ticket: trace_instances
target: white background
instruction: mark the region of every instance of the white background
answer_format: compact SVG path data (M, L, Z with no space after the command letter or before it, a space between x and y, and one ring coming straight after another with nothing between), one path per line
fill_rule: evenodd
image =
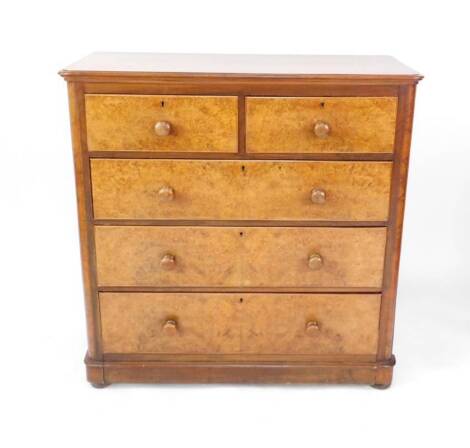
M469 30L465 1L338 1L171 1L17 1L0 3L1 86L0 103L0 210L1 346L0 445L5 447L184 446L334 446L468 446L470 357L469 252L470 197ZM392 387L384 392L363 386L114 386L101 390L92 389L86 382L83 360L86 345L73 172L65 82L56 73L60 68L93 51L125 51L314 54L392 54L427 76L418 88L398 304L395 351L398 362Z

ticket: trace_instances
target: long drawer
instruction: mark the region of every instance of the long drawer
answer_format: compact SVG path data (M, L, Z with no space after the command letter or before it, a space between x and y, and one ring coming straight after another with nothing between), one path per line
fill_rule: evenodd
M231 354L235 353L266 354L301 354L324 355L346 354L371 355L376 353L377 347L380 300L380 294L254 294L146 293L100 293L100 304L104 353Z
M380 288L382 283L386 235L386 228L362 228L250 227L114 226L96 226L95 232L98 281L99 286L176 286L247 287L363 287Z
M388 216L392 163L388 162L235 161L91 159L91 169L94 215L96 219L137 219L294 220L386 221Z
M397 107L397 97L317 97L285 98L253 97L246 99L246 142L247 152L256 153L393 153L394 147Z
M94 95L85 95L85 103L88 147L88 151L137 151L218 152L238 152L238 98L231 96L193 96L171 95L160 96L154 95Z

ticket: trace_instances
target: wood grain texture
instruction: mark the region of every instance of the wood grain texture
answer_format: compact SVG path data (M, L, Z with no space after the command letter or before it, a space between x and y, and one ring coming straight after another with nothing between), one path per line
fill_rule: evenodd
M393 189L390 204L390 224L388 233L386 257L384 269L384 280L383 284L384 296L381 312L379 347L378 359L389 359L392 355L395 314L402 237L407 183L411 141L416 88L412 86L401 89L399 99L399 123L397 129L397 141L393 174Z
M390 162L335 162L265 161L156 160L92 159L91 163L94 215L96 219L184 219L291 220L386 221L388 216L389 196L392 166ZM315 187L326 191L326 201L322 204L312 204L311 193ZM169 186L176 192L172 201L162 201L157 193L163 186Z
M270 153L281 152L328 152L389 153L393 152L395 132L397 97L364 98L333 98L329 97L313 98L279 98L251 97L246 99L246 149L248 153L266 152ZM327 122L331 128L330 136L323 138L317 137L314 132L314 126L317 121Z
M148 55L94 55L60 73L68 80L89 344L86 362L89 382L100 386L115 382L233 382L254 383L353 382L387 387L391 382L394 362L392 347L396 297L415 87L421 76L389 57ZM103 352L99 293L127 298L128 304L121 306L124 326L110 304L113 331L134 335L122 343L158 348L154 351ZM86 117L85 96L130 98L132 105L124 113L119 104L97 112L95 119L103 121L103 140L120 136L115 147L93 147ZM176 297L201 297L201 302L177 309L184 314L165 315L168 337L180 337L179 351L163 352L159 343L161 327L152 328L152 317L166 310L175 311ZM134 98L154 98L154 107L162 109L182 98L221 100L217 107L199 107L193 101L185 107L175 107L171 117L153 115L152 107L133 103ZM250 149L250 100L296 104L269 109L256 126L258 145ZM178 181L173 200L153 208L154 181L164 180L162 173ZM326 202L313 215L306 202L317 182L326 185ZM152 146L152 138L182 143L181 127L174 120L182 117L191 123L192 136L183 143ZM103 260L105 284L96 284L95 233L103 235L97 255ZM136 296L166 297L167 307L155 305L140 307ZM156 121L170 121L170 136L158 138L153 129ZM112 159L119 164L98 166L99 180L93 179L96 197L92 197L91 173L98 158L107 164ZM314 137L312 118L327 122L325 138ZM176 248L175 261L159 271L161 258L170 248ZM320 270L307 270L310 254L321 252ZM213 322L204 322L206 309L226 306L224 313L214 312ZM345 300L358 296L377 297L368 306ZM326 297L317 310L309 308L313 297ZM202 302L217 295L222 297L207 308ZM186 346L195 346L200 352L187 354ZM226 341L224 323L232 325ZM171 198L168 188L161 197ZM306 343L319 338L320 345ZM356 322L363 337L355 333ZM345 299L339 303L330 297Z
M76 191L82 271L87 328L88 350L88 356L93 359L98 360L102 359L100 322L96 286L96 273L94 243L94 234L91 219L91 200L89 163L86 151L83 121L83 95L80 84L68 83L68 89L69 107L75 175ZM92 369L89 374L96 378L102 375L102 369Z
M104 151L120 150L137 151L141 150L164 151L237 152L238 132L237 124L238 120L237 97L154 95L94 95L86 94L86 112L88 143L89 151L99 150ZM157 121L168 121L171 125L171 133L167 136L157 136L154 127Z
M236 294L100 293L100 300L104 348L107 353L178 353L195 354L199 353L310 354L374 354L377 348L378 326L380 303L380 295L270 295L248 294L241 298ZM305 333L306 323L314 318L321 327L314 336ZM169 335L162 330L167 319L174 319L178 328L177 333Z
M386 235L386 228L350 228L208 227L95 226L98 280L100 286L171 286L277 287L381 287ZM310 269L308 261L311 253L319 253L324 259L323 267L315 272ZM170 270L163 269L160 264L164 254L172 254L176 258L175 268Z
M391 379L391 372L393 368L391 361L383 362L363 362L359 360L352 362L300 362L285 360L276 362L248 361L228 362L218 361L202 362L168 361L164 362L138 361L115 361L99 362L87 359L86 363L88 371L95 368L100 368L104 370L105 384L118 383L186 383L190 384L201 383L274 383L278 384L305 383L353 383L375 385L377 380Z
M161 75L138 79L127 76L122 79L104 79L100 76L90 75L70 75L74 79L82 79L82 85L85 93L95 94L156 95L178 94L187 95L230 95L236 96L241 94L245 97L252 96L305 96L320 97L324 96L379 97L398 96L400 83L382 82L375 80L352 82L345 80L335 82L331 80L308 78L285 78L261 76L255 77L235 77L221 76L217 77L197 76L178 76L170 77Z

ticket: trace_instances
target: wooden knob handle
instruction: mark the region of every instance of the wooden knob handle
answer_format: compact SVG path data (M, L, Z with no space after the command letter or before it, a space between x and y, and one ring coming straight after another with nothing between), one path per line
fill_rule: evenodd
M165 254L161 259L160 264L162 268L162 269L169 270L173 269L176 265L176 259L174 255L170 254Z
M310 255L308 261L308 265L311 270L318 270L322 268L323 264L323 260L320 254L315 253Z
M314 126L314 132L317 137L322 138L327 138L330 133L331 129L330 125L326 122L322 121L317 121Z
M173 335L177 333L178 329L178 328L176 320L170 319L166 321L165 322L162 327L163 332L168 335Z
M312 335L313 335L319 332L320 328L320 327L317 321L308 321L306 324L305 331L307 334Z
M174 189L172 187L168 186L165 185L160 188L158 192L158 196L161 200L166 201L171 201L174 199L175 193Z
M169 122L165 121L159 121L155 124L154 128L156 135L161 136L166 136L170 135L171 131L171 125Z
M323 190L314 188L311 193L311 199L312 203L319 204L324 204L326 201L326 192Z

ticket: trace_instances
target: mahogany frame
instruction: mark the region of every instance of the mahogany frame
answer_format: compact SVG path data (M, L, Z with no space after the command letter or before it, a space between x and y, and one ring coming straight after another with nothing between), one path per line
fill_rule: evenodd
M308 383L313 382L360 383L386 387L391 383L395 359L392 353L395 309L408 168L416 84L421 76L343 76L339 77L236 75L134 74L70 72L61 72L68 82L68 89L76 182L81 253L87 325L88 347L86 362L88 381L98 387L117 382L163 382L167 383L238 382ZM300 160L393 160L393 166L388 222L345 223L325 221L300 225L351 226L388 226L380 316L378 352L375 359L348 356L320 357L286 357L283 361L267 356L242 356L235 360L222 356L215 356L199 359L177 356L161 359L143 356L103 356L98 292L111 289L97 287L94 233L94 225L112 225L156 225L155 221L111 220L95 221L93 217L90 172L90 158L164 158ZM87 146L84 96L88 93L115 94L138 94L237 95L239 99L239 153L232 154L108 151L88 152ZM398 96L398 104L394 154L247 154L245 150L245 96L267 96ZM380 292L366 289L341 288L341 292ZM277 222L249 221L248 225L282 225ZM182 288L145 288L146 291L176 291ZM206 221L186 221L182 224L205 225ZM324 292L324 288L308 288L308 292ZM233 221L218 221L216 225L231 225ZM283 288L271 288L276 292L283 292ZM237 221L237 225L247 225L244 221ZM295 292L291 288L284 292ZM216 288L223 291L228 288Z

